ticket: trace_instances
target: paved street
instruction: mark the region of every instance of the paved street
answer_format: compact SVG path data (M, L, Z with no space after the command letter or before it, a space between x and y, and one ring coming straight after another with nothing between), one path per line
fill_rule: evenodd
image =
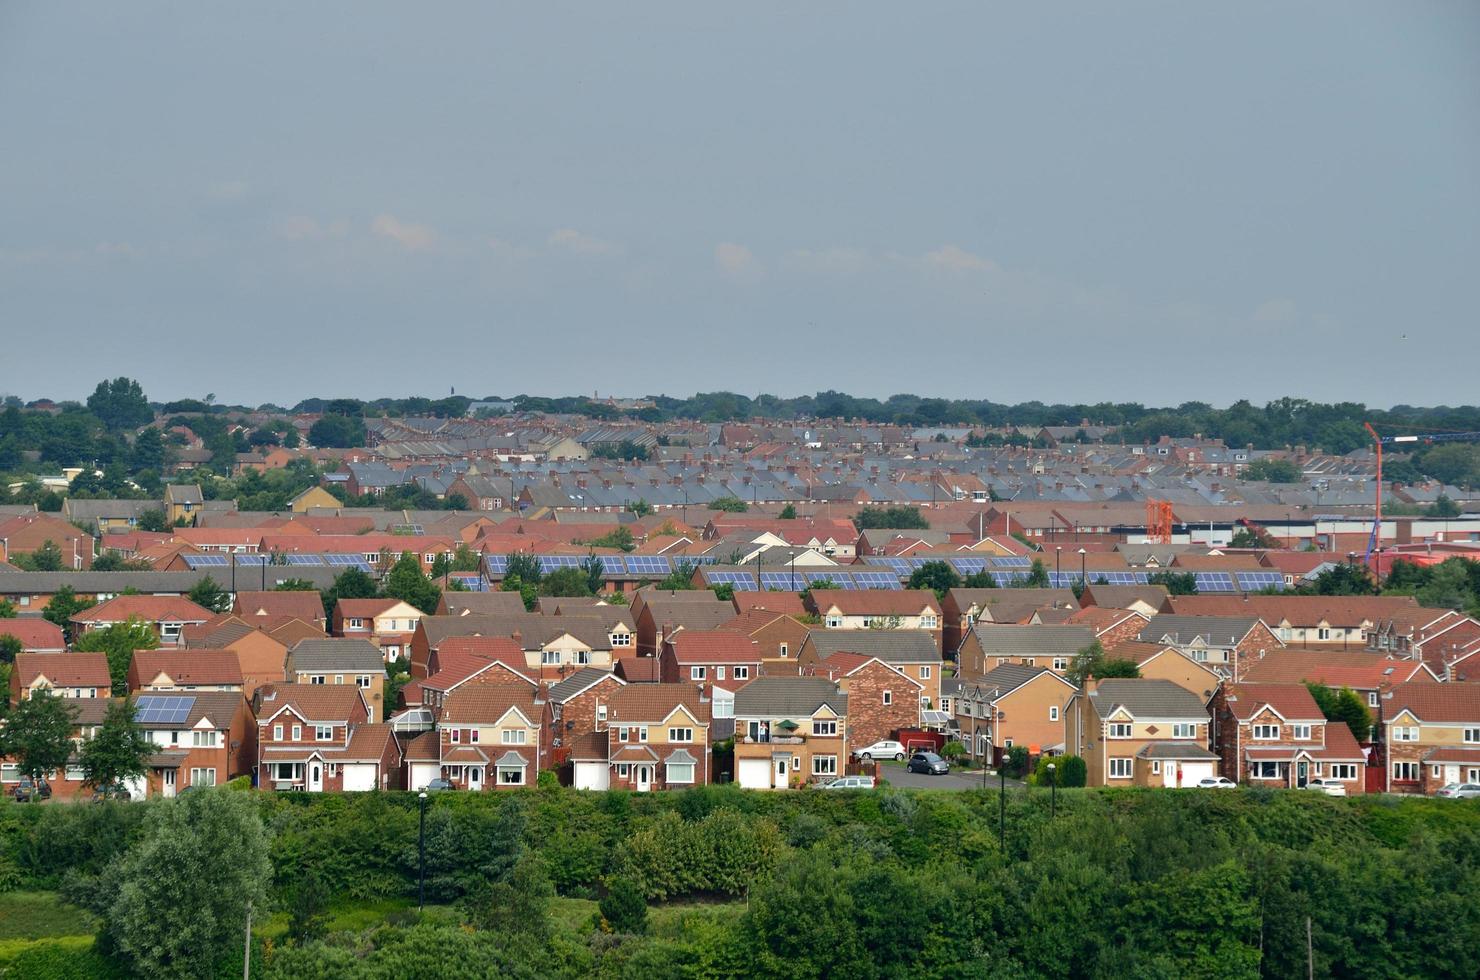
M880 773L883 780L891 785L911 788L953 790L980 788L982 784L981 772L977 770L967 772L954 770L944 775L930 775L907 772L903 763L891 762L880 763ZM996 789L1000 783L996 774L989 774L987 778L988 789ZM1009 789L1021 789L1025 785L1020 781L1009 778L1006 782Z

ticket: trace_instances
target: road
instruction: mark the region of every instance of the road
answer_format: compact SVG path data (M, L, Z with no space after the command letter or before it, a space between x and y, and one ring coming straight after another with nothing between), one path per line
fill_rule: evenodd
M942 775L930 775L908 772L901 762L880 762L880 774L883 780L891 785L909 788L951 790L979 789L982 785L982 776L980 770L964 771L955 771ZM1000 782L994 772L987 776L988 789L996 789ZM1025 784L1018 780L1008 779L1006 783L1009 789L1022 789Z

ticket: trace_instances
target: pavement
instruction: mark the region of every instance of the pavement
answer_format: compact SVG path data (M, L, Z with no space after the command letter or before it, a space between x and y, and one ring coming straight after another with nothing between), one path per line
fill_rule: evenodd
M910 772L905 769L904 763L889 761L880 763L880 775L884 782L894 786L923 789L954 790L980 789L982 785L982 774L980 770L954 770L942 775L930 775ZM987 776L988 789L996 789L999 785L999 779L995 772L989 772ZM1025 785L1022 781L1009 778L1006 782L1008 789L1022 789Z

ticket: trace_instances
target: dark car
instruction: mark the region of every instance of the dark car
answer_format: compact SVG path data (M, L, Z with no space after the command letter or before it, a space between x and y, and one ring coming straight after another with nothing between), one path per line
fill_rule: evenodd
M450 791L455 790L455 786L450 780L443 778L436 778L431 780L426 784L425 789L428 792Z
M93 802L100 803L110 800L127 801L131 800L132 796L128 788L121 782L99 785L95 790L92 798Z
M940 756L933 752L917 752L911 756L907 765L907 771L928 774L944 774L949 772L949 764Z
M24 802L49 799L53 793L49 784L45 779L35 783L30 776L23 776L12 792L14 799L18 802Z

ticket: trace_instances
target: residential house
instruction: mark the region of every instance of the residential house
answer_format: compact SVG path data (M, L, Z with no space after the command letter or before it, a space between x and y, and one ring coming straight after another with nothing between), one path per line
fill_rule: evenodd
M1288 788L1304 787L1312 779L1337 780L1346 786L1348 796L1364 792L1366 756L1345 722L1328 723L1308 689L1301 683L1237 683L1222 684L1207 704L1211 716L1210 745L1220 758L1220 775L1247 785Z
M1370 634L1383 622L1416 614L1419 606L1414 598L1405 596L1305 596L1245 595L1203 595L1169 596L1163 606L1163 613L1188 616L1255 617L1264 622L1282 644L1297 646L1330 646L1359 650L1368 647Z
M1169 593L1164 585L1113 585L1093 583L1086 585L1080 597L1081 606L1130 610L1149 618L1161 612Z
M61 551L62 568L75 570L91 568L95 547L95 537L79 529L68 521L47 513L31 512L0 519L0 557L11 560L20 555L32 554L50 540Z
M255 728L249 706L241 693L208 691L149 692L135 697L135 721L145 732L157 751L146 761L150 770L138 790L146 786L149 793L169 797L188 787L211 787L250 772L255 758Z
M1130 641L1117 646L1112 656L1136 662L1142 678L1167 680L1207 701L1223 680L1217 672L1205 664L1197 661L1171 646Z
M977 622L968 633L957 653L959 675L966 681L980 680L990 669L1007 664L1047 668L1061 675L1069 670L1076 656L1095 641L1094 631L1087 626L1065 625L1020 626Z
M1079 690L1061 675L1045 667L1008 663L994 667L976 680L962 681L956 699L954 716L960 731L960 740L973 757L999 762L1007 750L1019 745L1036 754L1061 754L1065 751L1068 704Z
M734 709L735 729L734 759L738 784L745 789L785 789L808 783L825 783L845 773L850 745L848 730L848 697L834 681L815 677L762 677L737 692Z
M588 667L580 670L549 687L544 698L541 768L556 769L571 759L571 750L577 741L601 730L607 719L608 704L613 692L627 685L624 680L609 671ZM595 788L589 785L576 788Z
M1252 616L1228 617L1192 615L1157 615L1137 636L1138 641L1173 647L1199 663L1205 664L1222 677L1238 680L1248 664L1284 645L1262 620Z
M752 608L721 624L720 628L748 636L758 644L765 673L795 672L796 658L809 632L809 628L794 616L759 608Z
M573 783L577 789L623 788L639 792L683 788L711 783L710 709L700 690L691 684L631 684L612 690L605 700L606 718L597 731L577 739L572 747Z
M1475 659L1480 650L1480 620L1451 609L1441 610L1421 607L1410 612L1379 623L1368 633L1368 649L1427 663L1436 675L1448 680L1480 679L1480 659Z
M517 788L534 784L541 754L541 723L544 710L535 693L523 684L469 684L450 692L439 707L436 724L440 753L440 774L459 788L471 791Z
M100 696L76 698L68 697L61 698L73 717L72 739L79 751L84 742L95 736L102 724L111 701L105 688ZM54 775L49 779L53 801L76 800L82 797L85 789L83 772L78 755L74 754L62 772ZM18 762L0 758L0 792L9 795L22 778ZM140 786L138 796L142 798L143 792Z
M125 594L99 603L75 614L70 621L76 634L104 628L132 620L139 620L153 627L163 646L181 646L181 632L185 627L202 625L214 616L212 612L183 597L165 595Z
M1410 683L1438 683L1441 679L1425 662L1409 659L1397 659L1377 653L1343 650L1272 650L1261 659L1248 664L1241 671L1241 680L1254 683L1317 683L1336 691L1349 687L1375 712L1381 705L1381 694L1396 685Z
M849 736L853 747L866 746L882 740L896 738L901 729L920 728L926 699L922 682L907 675L905 669L872 656L847 652L836 652L806 668L806 676L823 677L835 683L849 699Z
M264 789L330 792L400 789L403 752L389 725L370 722L364 693L352 685L314 685L286 683L263 686L256 696L258 785Z
M1011 624L1024 624L1037 612L1044 609L1077 611L1081 606L1071 589L1005 588L997 589L960 587L948 590L942 602L943 636L944 649L948 652L956 651L973 626L979 622Z
M663 591L644 589L635 594L630 607L636 634L635 654L639 656L657 656L663 642L677 630L686 629L712 630L734 617L734 609L731 603L720 601L710 590Z
M934 638L938 651L942 642L942 613L940 604L933 591L908 589L826 590L813 589L808 594L809 612L821 618L825 629L850 631L867 630L923 630Z
M0 619L0 637L11 636L20 642L22 651L37 653L60 653L66 650L66 638L61 628L47 620L33 616Z
M332 630L335 636L366 638L378 648L386 662L395 663L407 652L418 623L424 614L417 608L401 600L392 598L369 598L365 599L340 599L336 604L332 620Z
M919 686L918 691L898 692L901 697L908 693L918 695L920 707L925 710L939 710L944 663L939 654L935 638L926 631L906 629L835 631L813 629L809 634L798 656L799 667L805 673L815 668L818 663L842 651L878 659L896 668Z
M1449 782L1480 782L1480 683L1467 682L1438 684L1418 682L1396 685L1382 694L1379 718L1379 738L1387 769L1387 792L1431 794Z
M1188 786L1217 774L1219 757L1207 749L1210 716L1202 699L1165 679L1087 678L1081 691L1074 695L1066 709L1068 720L1066 735L1068 752L1085 759L1088 786Z
M305 639L288 650L285 673L287 682L305 685L346 685L358 688L367 706L369 722L374 723L384 720L384 684L386 677L385 665L379 650L366 640L351 638Z
M243 676L237 654L230 650L188 649L135 650L127 674L127 688L131 695L157 691L192 690L243 693Z
M286 676L286 662L289 643L261 629L250 626L233 616L226 614L196 628L187 627L183 634L186 649L226 649L236 653L243 677L243 693L249 700L258 688L265 684L282 683Z
M10 703L15 704L30 698L34 691L46 689L54 696L73 699L106 698L110 696L112 682L106 655L102 653L37 653L23 652L17 655L11 667L9 681Z
M493 591L487 592L460 592L447 590L442 593L436 612L437 616L464 616L469 615L492 616L522 614L526 611L521 596L516 592Z
M204 508L204 500L201 488L197 485L180 485L172 484L166 486L163 501L167 519L171 526L184 527L194 526L197 518Z
M321 595L317 590L288 590L284 591L240 591L236 593L232 612L250 625L257 625L257 620L262 619L278 620L286 618L296 618L318 629L321 633L326 631L327 620Z

